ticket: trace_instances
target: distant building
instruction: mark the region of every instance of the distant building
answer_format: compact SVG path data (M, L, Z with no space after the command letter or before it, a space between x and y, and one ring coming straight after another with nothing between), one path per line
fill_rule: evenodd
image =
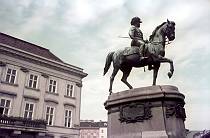
M57 138L79 138L80 111L81 96L82 80L87 74L83 72L83 69L63 62L63 61L54 55L47 49L5 34L0 32L0 137L13 137L30 138L34 137Z
M95 122L92 120L81 120L80 123L80 138L107 138L107 122L103 121Z
M210 130L204 130L202 131L187 131L187 138L210 138Z

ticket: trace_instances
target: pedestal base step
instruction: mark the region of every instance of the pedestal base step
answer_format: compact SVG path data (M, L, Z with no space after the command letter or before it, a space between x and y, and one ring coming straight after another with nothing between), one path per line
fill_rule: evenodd
M143 132L142 133L142 138L168 138L167 133L166 135L166 131L145 131Z

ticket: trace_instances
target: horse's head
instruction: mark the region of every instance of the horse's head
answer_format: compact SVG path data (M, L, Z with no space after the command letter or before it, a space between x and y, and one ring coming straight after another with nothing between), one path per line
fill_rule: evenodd
M156 27L149 39L150 41L154 41L156 42L157 40L163 42L161 41L165 41L165 37L167 37L169 41L171 41L175 39L175 22L171 21L170 22L167 18L167 22L164 22L160 25Z
M163 31L165 35L168 39L169 41L173 41L175 38L175 22L171 21L170 22L167 18L167 21L165 25L163 26L165 27Z

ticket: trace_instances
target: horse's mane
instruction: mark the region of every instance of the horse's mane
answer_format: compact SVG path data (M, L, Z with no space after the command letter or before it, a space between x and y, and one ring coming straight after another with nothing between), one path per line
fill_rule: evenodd
M158 25L152 33L152 35L150 35L149 40L149 41L153 40L154 37L158 29L163 26L166 22L164 22L160 25Z

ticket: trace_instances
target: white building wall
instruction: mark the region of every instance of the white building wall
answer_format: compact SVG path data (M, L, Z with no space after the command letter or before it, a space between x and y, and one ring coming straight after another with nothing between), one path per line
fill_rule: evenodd
M0 96L10 98L12 101L11 105L12 107L10 111L10 116L23 117L25 105L26 101L30 102L35 103L35 107L33 115L33 119L45 119L46 113L46 105L56 106L54 121L54 126L48 127L50 133L52 129L53 134L60 135L65 135L68 131L71 135L71 131L75 137L79 135L79 130L75 129L65 128L64 125L64 109L72 109L72 127L79 126L80 115L81 93L81 86L77 86L77 84L81 84L81 78L77 76L71 74L56 70L34 63L26 61L16 58L2 54L0 54L0 61L6 63L6 66L0 67ZM16 69L17 73L15 85L11 85L6 83L5 82L6 71L8 67ZM38 86L37 90L26 88L28 84L28 78L30 73L33 73L39 76ZM48 89L48 84L49 78L54 78L57 82L57 94L47 93ZM74 98L64 96L66 91L66 85L68 81L74 85ZM29 71L24 73L21 69L23 67ZM49 77L43 77L42 74L45 74ZM9 94L5 94L8 92Z
M106 127L103 127L99 128L99 138L107 138L107 128Z

